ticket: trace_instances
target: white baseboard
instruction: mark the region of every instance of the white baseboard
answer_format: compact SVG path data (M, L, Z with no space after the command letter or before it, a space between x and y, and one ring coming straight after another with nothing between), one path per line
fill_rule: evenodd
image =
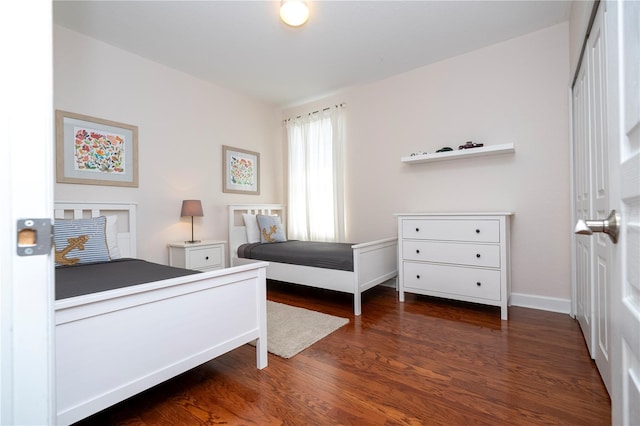
M536 309L560 313L571 315L571 300L551 297L533 295L516 293L512 293L510 299L510 306L515 306Z

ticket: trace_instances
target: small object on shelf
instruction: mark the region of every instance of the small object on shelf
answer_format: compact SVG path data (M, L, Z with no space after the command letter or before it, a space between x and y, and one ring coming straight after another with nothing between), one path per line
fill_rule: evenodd
M471 141L467 141L464 145L460 145L458 149L460 150L465 149L481 147L483 147L483 143L475 143Z
M423 151L425 152L421 151L416 152L412 153L411 152L410 156L416 156L425 155L429 153L425 151Z
M437 150L436 153L447 152L452 151L454 150L450 147L444 147L442 148Z

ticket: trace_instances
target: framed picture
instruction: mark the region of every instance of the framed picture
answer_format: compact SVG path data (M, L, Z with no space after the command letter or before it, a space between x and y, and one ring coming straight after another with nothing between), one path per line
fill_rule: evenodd
M138 187L138 127L79 114L56 110L56 170L57 182L66 183L121 186L126 187Z
M228 193L238 193L259 195L260 191L259 178L259 162L260 158L259 153L231 147L223 145L223 192Z

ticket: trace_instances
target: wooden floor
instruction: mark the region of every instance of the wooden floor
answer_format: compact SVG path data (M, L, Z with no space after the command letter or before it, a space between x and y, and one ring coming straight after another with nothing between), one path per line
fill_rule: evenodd
M255 348L246 345L79 423L85 425L209 425L217 424L300 425L531 425L610 425L610 400L593 362L589 358L578 324L567 315L514 307L509 309L509 321L501 321L499 308L447 301L409 294L405 303L398 303L395 289L387 287L374 288L363 295L363 315L356 318L352 315L352 296L270 282L268 288L268 299L350 318L350 323L287 361L270 353L268 367L262 371L255 368Z

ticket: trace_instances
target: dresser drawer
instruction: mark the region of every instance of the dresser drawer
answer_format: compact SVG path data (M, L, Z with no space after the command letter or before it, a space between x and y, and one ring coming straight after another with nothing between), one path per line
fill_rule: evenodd
M496 301L501 301L500 287L500 271L460 267L445 265L424 264L409 262L403 262L404 287L407 291L428 292L438 297L440 292L442 297L450 297L454 295Z
M402 240L403 254L403 260L459 264L464 265L500 268L500 246L488 244L469 244L457 243L437 242L413 240Z
M481 242L497 243L500 242L499 220L492 220L488 219L484 220L446 219L404 219L402 222L402 238L413 239L443 240L456 241Z
M203 269L219 267L221 265L223 257L222 256L223 252L221 247L205 247L201 248L196 248L190 249L188 253L189 259L189 265L190 269Z

